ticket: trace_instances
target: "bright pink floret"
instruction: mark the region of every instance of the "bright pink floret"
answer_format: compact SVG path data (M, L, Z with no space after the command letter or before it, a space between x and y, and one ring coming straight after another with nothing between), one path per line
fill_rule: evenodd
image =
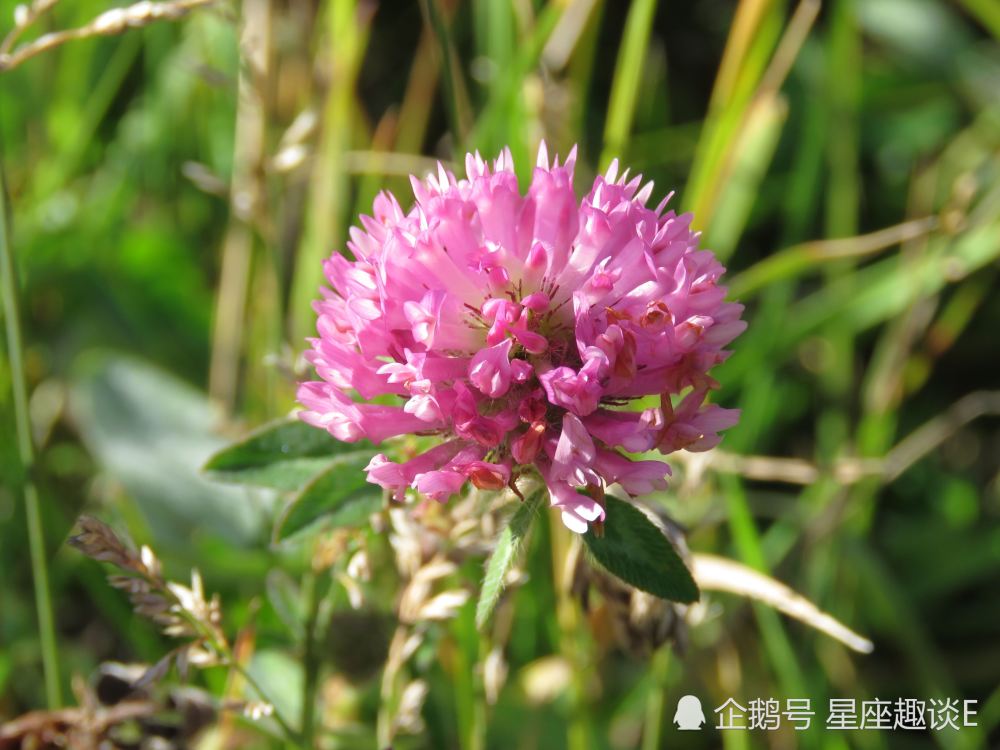
M605 486L616 483L633 496L665 488L670 469L664 461L631 459L624 452L707 450L719 442L718 432L736 423L737 412L704 403L715 382L707 372L728 356L722 348L743 330L742 305L724 302L725 289L717 284L724 269L689 228L691 217L645 206L653 187L610 168L580 203L572 190L575 149L563 165L550 163L543 144L527 196L521 196L508 150L490 168L477 154L466 157L467 179L460 180L443 168L423 182L412 179L417 204L407 213L390 193L377 196L372 217L363 216L348 245L355 261L335 253L324 265L331 287L316 304L319 334L307 355L321 380L300 385L301 418L344 441L379 441L409 433L441 435L443 443L404 463L394 463L379 453L368 466L368 479L402 497L407 487L444 501L468 481L487 490L508 487L525 468L536 467L569 529L581 533L605 515L600 502ZM644 396L659 396L660 407L629 411L629 403ZM375 397L399 396L399 406L370 403Z

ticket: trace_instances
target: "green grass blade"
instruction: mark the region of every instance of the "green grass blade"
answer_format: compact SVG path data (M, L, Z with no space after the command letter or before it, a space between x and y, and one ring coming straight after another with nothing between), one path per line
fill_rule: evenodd
M634 118L639 90L644 70L651 31L657 4L656 0L633 0L627 17L625 29L620 42L618 57L612 85L604 134L604 146L600 162L600 170L605 169L613 158L621 156L630 135Z
M24 369L18 287L15 262L8 223L7 193L2 161L0 161L0 282L2 291L7 353L14 402L16 438L23 476L22 483L27 521L32 574L41 648L46 697L50 709L58 709L62 704L62 694L56 638L48 571L48 554L46 550L38 490L34 480L35 455L31 426L26 375Z

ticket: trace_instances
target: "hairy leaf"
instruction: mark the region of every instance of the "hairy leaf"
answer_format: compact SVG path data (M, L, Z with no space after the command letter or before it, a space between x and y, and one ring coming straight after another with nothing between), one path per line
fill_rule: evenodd
M593 557L611 573L636 588L664 599L687 603L695 602L700 597L696 583L671 543L643 512L630 503L608 495L606 499L606 520L603 526L603 535L599 536L593 524L582 538Z
M282 490L297 490L331 465L331 459L351 455L369 458L372 452L367 444L347 444L336 440L324 431L294 419L287 419L268 424L251 433L247 438L224 449L211 457L203 468L209 476L220 481L265 487Z
M504 587L507 574L516 563L522 546L539 507L544 493L538 492L520 505L498 537L496 545L488 562L486 572L476 610L476 624L480 629L484 628L497 604Z
M290 501L276 523L273 536L274 541L281 541L322 519L326 527L354 526L363 523L371 513L377 511L383 503L381 489L367 482L363 469L370 459L370 453L355 451L334 458L325 470L306 484Z

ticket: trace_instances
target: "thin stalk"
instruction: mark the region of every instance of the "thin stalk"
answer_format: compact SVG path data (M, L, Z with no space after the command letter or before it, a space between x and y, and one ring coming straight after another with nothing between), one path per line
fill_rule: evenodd
M305 579L303 586L308 609L307 620L305 624L305 644L303 656L303 690L301 724L302 746L308 750L314 747L316 702L316 692L319 679L319 669L320 663L318 649L317 627L319 620L320 607L323 599L323 594L315 573L310 573Z
M664 645L653 655L651 667L651 677L653 681L647 701L641 750L658 750L661 746L663 711L668 683L668 679L670 663L670 645Z
M322 117L323 126L312 171L309 204L305 219L305 230L295 261L290 302L290 329L293 340L299 341L314 332L316 321L311 302L316 298L323 279L322 260L342 244L351 185L345 168L345 157L359 128L355 93L360 64L367 44L371 14L364 12L358 0L331 0L326 7L326 26L325 41L329 52L328 84Z
M277 707L269 699L269 695L239 658L221 630L217 627L208 625L187 609L171 588L164 585L154 577L145 576L146 580L158 588L174 604L174 611L195 631L203 637L214 651L220 655L220 664L225 665L239 674L258 695L260 699L269 703L272 709L271 715L285 734L288 742L301 746L301 733L293 728Z
M217 295L209 377L209 394L229 412L234 408L239 390L241 357L243 353L247 302L250 285L254 237L253 227L263 210L265 188L259 177L266 147L267 115L262 97L260 82L266 79L270 72L271 6L269 0L248 0L242 4L242 25L240 47L243 63L239 78L234 141L233 174L230 192L230 215L223 243L220 281Z
M468 617L468 622L458 626L466 632L455 636L453 641L454 655L451 665L453 669L452 680L455 689L456 721L458 734L463 750L485 750L487 733L487 711L481 671L484 655L480 635L476 630L474 622Z
M863 53L856 9L852 0L839 0L829 8L826 71L830 136L826 143L827 170L824 226L827 238L843 238L857 234L861 207L860 123ZM815 426L815 460L819 466L828 467L846 452L853 452L856 431L854 415L857 403L856 359L858 348L854 330L836 320L831 320L818 331L826 349L818 375L818 394L822 404ZM843 542L855 527L843 535L832 536L828 543L813 546L803 568L805 588L821 601L845 593L849 602L855 601L851 574L845 575L840 562L844 556ZM878 485L877 479L862 480L846 492L826 472L812 488L809 507L817 517L835 507L852 507L852 523L870 514L872 507L869 501ZM857 280L855 260L849 258L827 265L824 275L824 287L841 289L853 299ZM906 325L894 323L887 327L887 336L893 339ZM882 414L894 422L893 408L890 401ZM916 301L899 321L906 321L910 313L922 302ZM879 431L888 443L894 430ZM904 247L900 268L905 269L906 255ZM843 613L850 620L849 610Z
M939 222L936 216L926 216L865 234L848 237L803 242L776 252L731 279L728 291L732 298L743 300L780 281L796 277L816 266L846 259L868 257L901 243L927 235L938 228Z
M490 631L476 633L478 652L477 664L473 672L474 688L473 693L471 722L468 746L468 750L486 750L488 743L489 706L487 699L485 681L486 675L485 670L487 658L492 648L493 639Z
M2 165L0 163L0 269L8 358L10 369L19 453L24 473L23 485L33 579L42 655L47 703L50 709L60 708L62 704L58 657L39 498L35 481L34 450L32 441L26 381L23 364L16 270L8 226L6 188Z
M174 20L197 8L213 3L216 0L173 0L173 2L140 2L121 8L114 8L104 12L82 27L45 33L32 41L14 48L10 35L0 46L0 72L11 70L31 58L71 41L118 34L162 20Z

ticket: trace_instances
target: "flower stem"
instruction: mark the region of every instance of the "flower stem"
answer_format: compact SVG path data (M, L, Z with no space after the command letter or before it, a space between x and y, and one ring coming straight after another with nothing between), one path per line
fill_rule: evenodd
M34 451L31 434L26 381L23 365L16 271L7 218L6 186L2 167L0 163L0 283L2 287L7 350L12 386L19 454L24 473L23 486L31 563L41 646L46 697L50 709L60 708L62 702L58 657L49 585L46 555L38 492L35 483Z

